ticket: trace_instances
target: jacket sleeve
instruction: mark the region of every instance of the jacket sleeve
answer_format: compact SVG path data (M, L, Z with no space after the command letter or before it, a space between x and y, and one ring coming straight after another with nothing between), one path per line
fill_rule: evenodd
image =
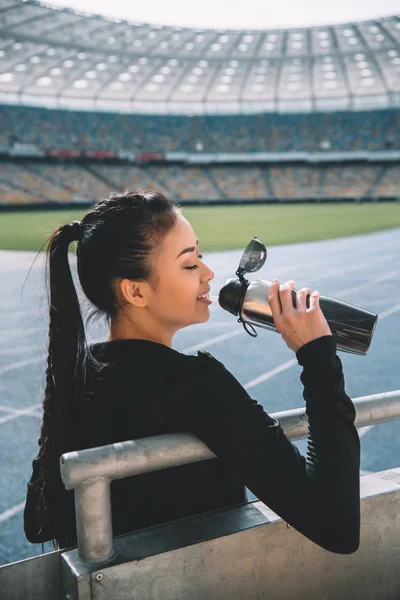
M360 525L360 442L355 422L355 407L345 390L342 363L336 353L336 343L331 335L313 340L301 347L296 354L298 362L303 368L300 378L304 386L303 394L308 418L308 434L307 457L303 456L284 434L279 421L270 417L259 403L251 397L224 365L207 352L199 352L197 359L201 374L201 384L195 385L182 413L185 428L203 440L216 455L231 465L241 477L244 484L261 500L289 524L318 545L332 552L346 554L354 553L359 547Z
M39 496L39 484L40 464L39 457L37 456L33 459L32 466L32 474L27 486L27 494L23 517L25 535L28 541L32 543L40 543L48 541L52 539L46 527L42 528L38 518L37 511Z

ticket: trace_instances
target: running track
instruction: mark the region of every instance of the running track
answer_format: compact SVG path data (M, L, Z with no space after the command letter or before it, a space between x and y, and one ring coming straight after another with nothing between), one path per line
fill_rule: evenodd
M0 251L0 453L0 565L41 553L41 545L30 545L25 539L22 527L22 513L25 497L26 483L31 471L31 461L36 453L40 422L40 407L43 396L47 338L47 302L42 258L36 259L22 292L22 287L36 253L26 252ZM262 271L250 275L249 279L277 277L281 283L294 278L297 289L307 286L320 292L361 306L377 313L379 318L369 353L364 357L338 352L343 364L347 392L352 398L400 388L399 336L400 332L400 228L387 231L340 239L271 247ZM180 330L174 337L174 349L193 355L200 349L208 350L228 368L253 397L259 401L269 413L304 406L300 377L301 369L293 353L276 333L257 328L258 338L251 338L234 317L213 304L209 321ZM400 466L400 421L361 428L361 474ZM215 272L211 292L215 296L227 278L233 277L243 250L224 252L204 253L204 259ZM106 336L106 327L101 325L90 327L89 342L104 340ZM294 442L302 453L306 452L305 440ZM75 257L71 256L71 265L76 279ZM51 551L51 545L47 543L44 551ZM249 500L255 499L249 491Z

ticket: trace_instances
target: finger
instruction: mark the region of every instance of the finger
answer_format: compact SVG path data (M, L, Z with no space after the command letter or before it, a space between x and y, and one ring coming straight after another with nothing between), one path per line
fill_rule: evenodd
M273 318L276 319L281 316L282 310L280 301L279 296L279 281L274 279L274 282L270 285L268 293L268 302L270 306Z
M319 307L319 304L320 292L316 290L311 294L310 299L310 309L315 309Z
M309 287L304 287L297 291L296 306L299 310L305 310L308 308L307 305L307 298L311 291Z
M288 314L292 313L296 310L293 305L292 294L293 287L295 286L295 280L290 280L281 286L279 291L282 308L282 313Z

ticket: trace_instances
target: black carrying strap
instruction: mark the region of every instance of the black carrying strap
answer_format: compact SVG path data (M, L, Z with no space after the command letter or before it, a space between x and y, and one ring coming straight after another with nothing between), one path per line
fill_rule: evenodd
M244 328L247 333L253 337L257 337L257 335L258 335L253 326L245 321L240 317L239 316L238 323L242 323ZM247 326L251 327L254 333L254 334L249 331L248 332Z

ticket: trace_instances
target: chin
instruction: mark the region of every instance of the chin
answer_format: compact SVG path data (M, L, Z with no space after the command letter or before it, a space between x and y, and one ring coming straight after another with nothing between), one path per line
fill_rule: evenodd
M199 314L199 311L198 314L196 316L196 321L193 322L195 323L202 323L206 322L210 319L211 313L211 312L209 309L209 307L204 307L203 310L203 314Z
M210 312L209 307L207 307L207 308L204 312L204 316L201 320L200 322L205 322L209 320L211 315L211 310Z

